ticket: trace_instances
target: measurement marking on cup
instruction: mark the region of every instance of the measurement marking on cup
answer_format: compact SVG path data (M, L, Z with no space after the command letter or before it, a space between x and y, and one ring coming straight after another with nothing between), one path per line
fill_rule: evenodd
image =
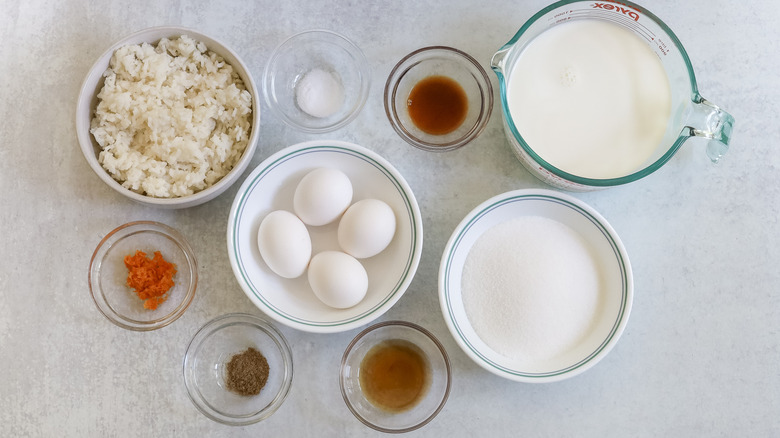
M596 18L611 22L629 29L638 35L644 38L655 45L657 39L655 33L640 22L636 22L621 15L618 15L611 12L588 10L580 10L574 12L570 15L569 20L574 19L591 19ZM664 49L660 51L664 55L669 54L664 45Z

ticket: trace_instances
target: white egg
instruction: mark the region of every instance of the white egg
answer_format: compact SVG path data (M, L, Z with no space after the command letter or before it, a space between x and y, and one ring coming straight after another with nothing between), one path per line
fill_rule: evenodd
M298 217L307 225L316 226L325 225L332 222L341 216L350 204L352 200L353 192L352 184L346 174L339 170L330 168L318 168L305 175L296 187L293 200L294 210Z
M259 227L257 238L258 247L262 258L271 270L278 275L285 278L297 278L305 272L311 257L312 247L311 238L305 225L298 217L288 211L278 210L270 213L263 219Z
M325 304L331 307L342 309L352 307L362 301L366 294L368 286L368 277L365 269L360 262L353 257L340 251L324 251L312 256L308 271L308 280L315 295Z
M338 241L342 250L356 258L366 258L374 256L383 251L390 243L394 236L396 228L396 219L392 208L384 202L376 199L365 199L355 203L347 209L339 223L338 232Z

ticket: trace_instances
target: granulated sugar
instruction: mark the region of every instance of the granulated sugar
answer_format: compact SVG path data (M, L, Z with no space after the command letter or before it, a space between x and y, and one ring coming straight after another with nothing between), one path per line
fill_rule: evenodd
M466 259L462 276L462 297L467 316L477 335L493 350L512 359L537 361L551 359L575 346L588 332L593 324L599 300L600 285L598 268L583 239L578 233L562 223L542 217L526 216L499 224L489 229L475 242Z

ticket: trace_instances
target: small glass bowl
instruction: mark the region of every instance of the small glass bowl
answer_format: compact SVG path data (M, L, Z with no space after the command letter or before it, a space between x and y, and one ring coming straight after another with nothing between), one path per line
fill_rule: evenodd
M418 429L431 421L442 409L448 398L451 385L451 369L448 356L442 344L427 330L415 324L401 321L388 321L371 326L357 335L347 348L343 356L340 369L340 385L343 398L347 406L357 419L369 427L382 432L391 433L403 433ZM373 347L382 342L400 340L412 343L424 354L428 367L429 384L427 391L421 400L409 409L401 412L388 412L372 404L363 394L360 383L360 370L362 360Z
M279 408L286 398L291 387L293 375L293 364L291 350L285 338L278 330L261 318L249 314L235 313L221 316L207 323L195 334L186 351L183 363L184 382L189 396L197 409L210 419L227 425L238 426L253 424L269 417ZM234 355L242 352L251 346L262 353L267 360L269 368L268 381L257 396L244 396L228 391L226 384L226 365Z
M198 277L197 262L193 251L189 244L181 234L169 226L157 222L147 221L138 221L125 224L115 229L105 236L97 246L90 261L88 280L91 295L100 312L113 323L123 328L138 331L148 331L165 327L180 317L190 304L195 294ZM167 299L154 310L145 309L142 301L126 283L128 270L124 264L124 256L135 254L137 250L144 251L150 259L155 251L160 251L165 260L176 265L177 273L173 276L174 285L168 293Z
M409 54L398 62L389 75L384 89L384 103L386 114L392 126L401 138L412 145L423 150L440 152L453 150L465 145L477 137L484 129L491 115L493 104L492 86L486 72L473 57L457 49L444 46L432 46L419 49ZM411 91L418 82L427 77L439 75L449 77L457 82L466 94L468 102L468 111L465 119L458 128L451 132L441 135L435 135L424 132L414 124L408 112L407 101Z
M366 101L369 93L370 73L368 63L363 53L355 44L345 37L335 32L324 30L310 30L293 35L278 46L272 54L264 70L262 88L267 103L274 113L287 125L305 132L314 133L325 133L341 128L356 118ZM331 74L343 86L344 100L338 111L328 117L315 117L308 114L297 105L296 88L301 79L313 69L320 69Z

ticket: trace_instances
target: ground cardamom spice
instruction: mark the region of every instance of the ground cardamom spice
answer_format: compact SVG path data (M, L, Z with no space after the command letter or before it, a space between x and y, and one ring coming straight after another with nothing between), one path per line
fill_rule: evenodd
M267 361L260 351L251 347L242 352L234 355L226 365L226 383L229 390L243 396L251 396L259 394L262 389L265 385L268 379L270 369Z

